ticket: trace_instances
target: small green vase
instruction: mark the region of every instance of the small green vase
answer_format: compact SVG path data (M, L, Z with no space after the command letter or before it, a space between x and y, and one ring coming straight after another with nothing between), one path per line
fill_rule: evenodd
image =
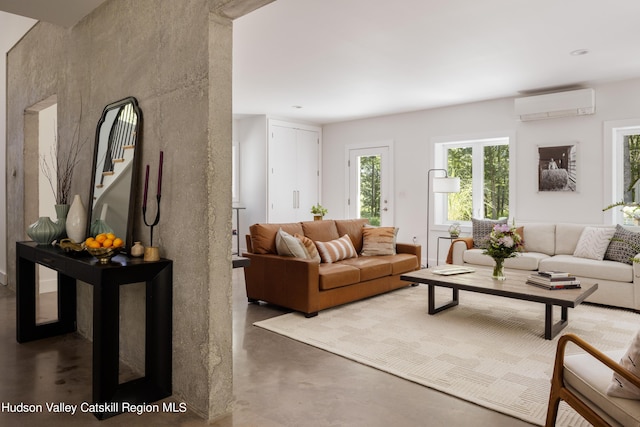
M106 222L100 219L93 221L90 228L90 232L91 236L97 236L98 234L105 233L113 233L114 231Z
M70 204L55 204L55 208L57 219L56 223L60 229L60 233L56 240L60 240L67 237L66 228L66 219L70 208Z
M60 233L60 229L59 225L55 223L48 217L40 217L37 221L29 226L27 230L27 235L35 242L40 245L50 245L53 241L57 239Z

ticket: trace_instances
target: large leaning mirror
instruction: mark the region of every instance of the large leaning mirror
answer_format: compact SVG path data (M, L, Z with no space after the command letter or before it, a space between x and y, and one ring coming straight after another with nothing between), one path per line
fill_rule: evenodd
M129 97L106 106L97 125L93 164L92 181L88 211L88 235L94 236L102 232L111 232L125 240L125 247L130 248L132 244L136 193L139 157L142 117L137 101L134 97Z

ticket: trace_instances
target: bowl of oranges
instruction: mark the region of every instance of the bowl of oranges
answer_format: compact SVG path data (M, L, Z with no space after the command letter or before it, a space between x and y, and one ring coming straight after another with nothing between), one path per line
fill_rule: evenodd
M112 233L101 233L93 237L89 237L85 240L84 245L85 249L93 256L98 259L100 263L105 264L109 263L113 257L119 253L124 245L123 239L117 237Z

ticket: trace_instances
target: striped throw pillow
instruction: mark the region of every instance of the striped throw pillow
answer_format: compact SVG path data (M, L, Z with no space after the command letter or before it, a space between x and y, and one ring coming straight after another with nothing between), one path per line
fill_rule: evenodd
M363 227L363 248L361 254L363 256L396 255L395 244L397 229L394 227Z
M338 239L327 242L315 242L317 248L323 263L331 263L345 259L357 257L357 254L353 245L348 235L346 233L344 236Z
M305 248L308 255L308 259L312 260L319 263L321 259L315 244L312 240L305 236L297 233L295 233L294 236L296 238L302 243Z

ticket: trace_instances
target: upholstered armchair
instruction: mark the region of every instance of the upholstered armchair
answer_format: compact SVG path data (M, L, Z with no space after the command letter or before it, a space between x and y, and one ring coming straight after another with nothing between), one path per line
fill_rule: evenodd
M640 400L636 400L609 396L606 392L612 381L613 372L637 387L640 387L640 378L632 373L617 362L625 355L625 350L605 354L575 335L567 334L560 337L557 348L548 409L547 415L546 426L555 426L559 402L564 400L590 423L595 426L640 426ZM583 349L586 353L565 356L565 348L570 341Z

